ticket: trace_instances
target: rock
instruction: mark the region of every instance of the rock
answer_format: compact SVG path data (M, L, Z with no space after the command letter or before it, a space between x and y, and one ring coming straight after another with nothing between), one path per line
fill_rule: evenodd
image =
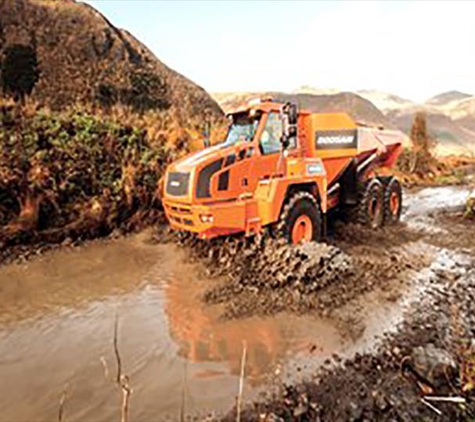
M357 422L362 420L363 413L363 409L357 404L354 402L350 402L349 406L347 410L348 416L348 420L352 422Z
M293 415L296 418L298 418L304 415L308 412L308 406L307 404L302 402L298 406L294 408Z
M425 378L437 388L447 384L446 373L455 373L457 369L457 365L454 359L449 352L443 349L435 347L433 343L429 343L427 346L414 348L411 355L416 371Z
M374 406L379 410L383 412L385 412L390 408L390 404L386 397L384 393L380 391L376 391L372 393L374 400Z
M271 414L264 415L263 414L264 418L260 420L262 420L266 422L284 422L284 419L278 416L273 413L269 413Z
M64 247L68 247L73 245L73 241L71 237L67 237L62 243L63 248Z

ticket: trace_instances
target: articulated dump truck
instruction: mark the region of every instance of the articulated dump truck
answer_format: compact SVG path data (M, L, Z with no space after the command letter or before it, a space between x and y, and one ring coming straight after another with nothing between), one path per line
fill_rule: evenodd
M401 186L397 179L389 176L376 177L375 170L394 165L401 151L404 136L401 132L371 128L358 124L345 113L314 113L297 109L296 104L265 101L252 101L245 107L234 110L229 116L231 122L224 142L192 154L170 165L166 172L163 202L167 218L173 229L195 233L199 238L206 239L238 233L253 235L269 228L292 243L322 239L326 232L327 216L333 210L342 212L346 219L374 228L397 222L400 218L402 202Z

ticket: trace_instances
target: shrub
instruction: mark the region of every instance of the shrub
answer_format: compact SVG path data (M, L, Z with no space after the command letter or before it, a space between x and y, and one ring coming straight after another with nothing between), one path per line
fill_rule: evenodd
M34 233L41 238L47 236L60 240L66 236L77 237L91 237L107 233L116 228L130 228L133 224L153 222L159 215L160 199L157 193L158 182L168 162L174 157L175 150L164 142L151 141L145 130L129 124L120 124L112 120L88 114L81 111L72 111L54 115L44 110L26 112L27 108L19 105L2 104L0 108L0 224L0 235L12 242L29 233Z

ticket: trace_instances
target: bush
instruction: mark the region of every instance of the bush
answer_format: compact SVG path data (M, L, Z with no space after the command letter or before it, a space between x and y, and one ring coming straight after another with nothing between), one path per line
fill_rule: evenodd
M467 199L466 203L465 212L465 217L468 218L475 218L475 196L471 196Z
M159 217L160 201L158 194L158 182L167 164L177 152L164 142L151 142L145 130L78 111L71 111L55 116L44 110L28 112L26 108L18 105L2 104L0 111L0 236L12 243L31 236L41 239L60 240L67 236L76 237L91 237L105 234L119 227L129 228L138 223L148 223Z

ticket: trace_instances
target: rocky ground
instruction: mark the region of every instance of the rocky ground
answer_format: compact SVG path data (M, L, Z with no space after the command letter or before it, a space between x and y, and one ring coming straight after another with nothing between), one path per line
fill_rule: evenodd
M397 330L383 338L375 350L363 355L357 354L348 359L336 356L309 381L279 385L279 390L244 408L241 420L279 421L284 420L360 421L367 420L473 420L475 413L473 391L475 383L475 286L473 222L464 218L461 207L421 207L415 194L411 208L406 211L406 222L374 232L355 226L343 225L337 221L332 225L327 243L290 247L268 236L252 240L237 238L213 241L211 245L187 238L180 239L183 246L188 249L192 258L205 263L206 271L221 281L205 293L204 300L211 305L221 304L224 318L240 318L252 315L266 315L287 311L336 317L344 304L357 301L369 292L381 289L396 298L418 282L423 292L418 301L410 306ZM450 397L452 401L432 401L434 396ZM223 419L236 420L235 410ZM358 327L350 329L357 336Z
M375 354L358 355L321 372L316 379L299 385L284 385L276 395L246 408L243 416L243 420L303 420L342 421L385 420L389 421L438 420L472 420L475 416L475 403L473 394L475 343L475 316L473 310L475 295L475 272L472 268L469 272L454 270L449 277L440 274L434 279L433 286L427 291L421 304L407 315L396 335L388 336ZM430 401L434 397L454 397L463 403ZM231 414L225 420L232 420L235 415Z
M211 304L224 304L223 318L238 318L253 315L268 315L283 311L290 311L298 313L313 312L326 316L352 299L385 283L388 279L404 281L406 272L423 268L428 262L424 250L407 249L402 245L414 243L419 237L416 233L402 232L400 227L389 227L380 232L369 233L356 225L349 226L336 223L328 243L312 243L289 247L286 243L268 236L255 239L232 238L214 240L211 244L186 237L180 240L193 258L205 262L208 274L222 277L222 282L206 292L203 299Z

